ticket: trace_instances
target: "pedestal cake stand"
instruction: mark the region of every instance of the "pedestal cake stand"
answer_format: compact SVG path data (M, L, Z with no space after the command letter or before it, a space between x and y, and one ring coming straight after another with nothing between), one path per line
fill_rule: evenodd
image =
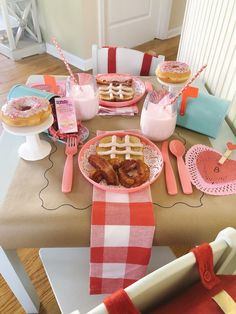
M53 121L53 117L54 116L50 115L47 120L42 123L42 124L34 126L16 127L7 125L3 122L3 127L8 133L19 136L25 136L26 138L26 142L20 145L18 152L20 157L26 160L33 161L39 160L44 158L44 157L48 156L51 150L51 144L46 141L40 139L39 134L40 133L46 130L52 125Z
M174 95L176 95L180 90L186 83L186 81L182 83L170 83L164 82L158 78L157 77L158 82L163 86L168 88L168 91L172 93Z

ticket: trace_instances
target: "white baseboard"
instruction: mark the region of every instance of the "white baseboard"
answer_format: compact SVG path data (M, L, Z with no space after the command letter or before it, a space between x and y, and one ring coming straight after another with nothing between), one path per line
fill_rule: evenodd
M43 43L33 42L27 39L25 39L20 41L20 49L19 47L15 48L17 49L11 50L8 45L1 43L0 44L0 52L8 57L13 60L17 60L30 56L38 54L41 54L45 52L45 44Z
M169 30L168 29L167 38L171 38L181 34L181 32L182 26L177 27Z
M91 69L92 69L92 58L88 59L82 59L68 52L63 50L63 53L68 63L78 68L83 71L87 71ZM46 52L51 55L57 58L61 59L59 54L56 48L52 45L48 43L46 43Z

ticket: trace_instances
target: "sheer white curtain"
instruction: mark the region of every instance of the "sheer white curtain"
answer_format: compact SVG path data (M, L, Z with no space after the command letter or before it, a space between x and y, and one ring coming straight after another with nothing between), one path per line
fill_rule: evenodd
M180 44L177 59L189 63L194 74L204 63L209 64L201 77L209 90L211 94L233 101L227 118L230 124L236 129L236 24L236 0L187 0L186 8L182 30Z

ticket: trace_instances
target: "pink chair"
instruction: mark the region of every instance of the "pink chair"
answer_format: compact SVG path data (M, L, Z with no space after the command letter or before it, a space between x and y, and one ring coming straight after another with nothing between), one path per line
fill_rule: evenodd
M100 48L96 45L93 45L92 48L93 73L95 75L101 73L122 73L134 75L139 76L151 76L155 75L155 71L158 64L164 61L165 57L162 55L155 56L132 49L119 47L104 47Z

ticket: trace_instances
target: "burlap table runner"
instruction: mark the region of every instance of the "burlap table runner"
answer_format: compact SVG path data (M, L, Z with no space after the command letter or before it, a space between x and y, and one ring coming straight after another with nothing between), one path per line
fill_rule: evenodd
M3 205L0 209L0 245L6 248L31 247L89 246L90 228L90 219L92 196L92 186L81 174L78 167L77 155L74 159L74 182L72 192L67 194L61 193L61 180L65 159L64 144L57 142L52 144L52 153L46 158L40 161L30 162L20 159L13 179ZM166 191L164 173L152 184L151 188L156 220L156 231L154 244L163 245L177 244L182 245L193 245L200 242L213 240L219 231L228 226L236 227L235 195L222 197L206 195L195 188L192 195L183 195L179 180L175 157L171 156L171 160L177 180L178 192L177 196L169 196ZM139 128L139 116L134 117L98 117L84 124L90 129L90 138L94 137L97 130L123 130ZM208 137L177 127L172 138L178 138L186 143L186 149L189 149L192 145L201 143L210 146ZM160 149L161 143L156 143Z

